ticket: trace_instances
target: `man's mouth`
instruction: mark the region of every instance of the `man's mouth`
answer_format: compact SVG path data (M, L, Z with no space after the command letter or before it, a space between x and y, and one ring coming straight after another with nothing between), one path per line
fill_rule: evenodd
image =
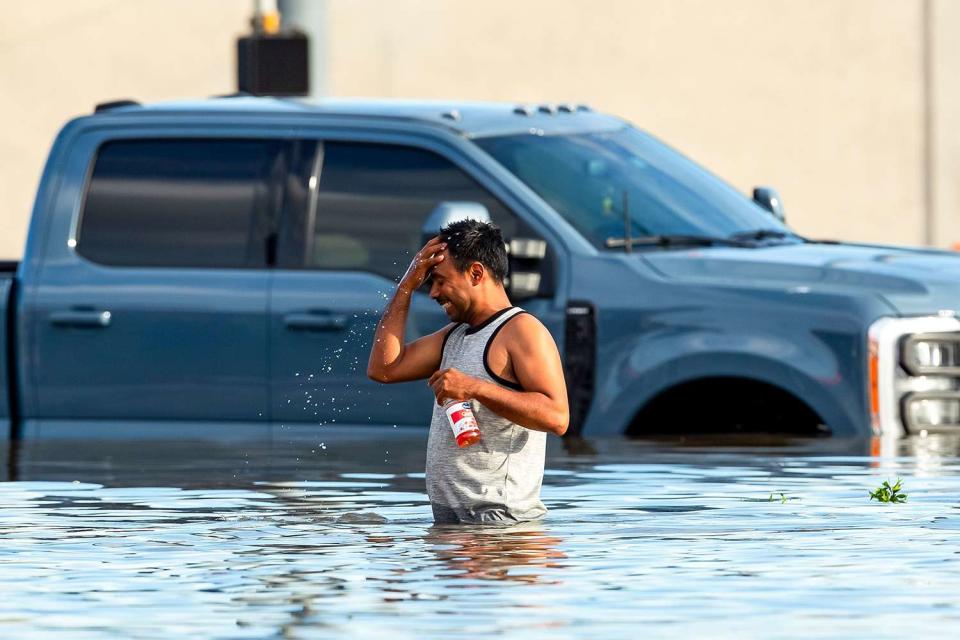
M441 302L441 306L444 310L445 311L449 313L452 307L451 303L449 301L442 303Z

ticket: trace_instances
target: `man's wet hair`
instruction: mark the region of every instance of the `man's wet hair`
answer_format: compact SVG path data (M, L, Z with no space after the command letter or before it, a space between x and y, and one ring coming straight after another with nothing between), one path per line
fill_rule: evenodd
M450 223L441 229L439 236L442 241L447 243L447 251L453 260L455 267L461 272L465 272L473 262L479 262L487 269L496 282L502 283L506 277L508 267L507 256L501 231L495 224L468 219Z

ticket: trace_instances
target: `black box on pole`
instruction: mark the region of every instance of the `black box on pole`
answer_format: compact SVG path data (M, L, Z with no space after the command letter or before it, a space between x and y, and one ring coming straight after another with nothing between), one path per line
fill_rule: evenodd
M309 44L307 36L299 32L286 32L277 35L256 34L238 39L238 91L258 95L292 96L309 94L308 57Z

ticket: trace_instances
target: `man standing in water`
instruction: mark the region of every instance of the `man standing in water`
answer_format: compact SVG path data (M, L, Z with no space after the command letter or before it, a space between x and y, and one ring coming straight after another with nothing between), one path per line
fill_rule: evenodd
M503 285L508 262L500 230L492 224L469 220L451 223L416 254L378 324L368 364L368 377L387 384L427 378L435 396L427 453L427 489L436 522L507 524L539 518L547 512L539 497L543 474L546 434L564 435L569 421L568 403L560 356L550 333L536 318L511 304ZM451 321L445 328L404 345L404 333L411 297L428 276L431 280L429 296L445 309ZM449 400L471 401L481 434L480 443L459 449L442 407Z

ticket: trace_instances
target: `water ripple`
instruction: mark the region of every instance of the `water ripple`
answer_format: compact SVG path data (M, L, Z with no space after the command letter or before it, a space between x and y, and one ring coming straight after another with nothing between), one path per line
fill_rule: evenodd
M307 457L299 444L207 449L185 460L186 445L152 448L148 459L134 455L137 447L64 452L43 444L21 450L13 478L0 484L0 632L4 637L135 638L198 637L213 638L316 637L467 638L497 634L508 638L635 637L846 637L857 634L883 638L948 635L960 616L960 574L955 539L960 524L957 446L951 441L912 443L883 456L812 450L808 444L776 449L693 449L638 443L594 443L588 455L551 449L542 494L551 511L545 521L503 528L433 526L423 487L421 435L389 442L390 463L374 445L341 447L326 433L324 454ZM882 505L868 500L867 491L900 475L910 498L906 504Z

